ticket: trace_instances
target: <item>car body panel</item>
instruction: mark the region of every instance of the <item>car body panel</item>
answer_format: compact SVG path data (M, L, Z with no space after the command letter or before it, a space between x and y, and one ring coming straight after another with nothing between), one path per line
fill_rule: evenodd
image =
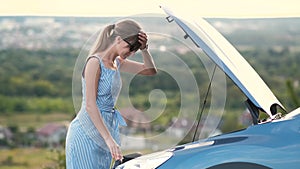
M217 136L173 148L165 151L173 153L173 156L168 160L156 168L159 169L187 169L185 168L194 169L204 168L215 169L221 169L228 168L232 169L237 168L249 168L264 169L275 168L279 169L292 168L298 168L300 165L300 109L298 109L293 112L293 116L277 120L263 124L251 126L243 130L231 133Z
M250 126L246 129L239 131L214 137L188 144L197 144L200 142L205 142L214 141L214 144L202 147L188 149L170 150L174 153L173 157L160 166L159 169L174 168L207 168L222 164L237 162L241 165L255 164L269 168L296 168L300 166L300 109L295 110L293 118L277 120L263 124Z

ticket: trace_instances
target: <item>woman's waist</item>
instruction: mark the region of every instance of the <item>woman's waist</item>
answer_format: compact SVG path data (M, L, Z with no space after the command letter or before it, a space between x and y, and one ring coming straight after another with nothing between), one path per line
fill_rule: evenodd
M97 105L96 103L98 109L101 111L110 112L114 110L115 108L114 104L113 103L109 104L102 104L98 102L97 101ZM86 103L84 102L83 101L81 107L80 111L86 111Z
M118 121L120 125L125 126L127 125L120 112L111 105L102 105L104 106L99 105L99 106L97 105L100 112L103 118L104 117L114 117ZM86 106L82 106L78 114L77 113L77 118L86 122L91 122L87 111L85 107Z
M115 109L113 104L109 105L97 105L98 109L101 111L109 112L113 112Z

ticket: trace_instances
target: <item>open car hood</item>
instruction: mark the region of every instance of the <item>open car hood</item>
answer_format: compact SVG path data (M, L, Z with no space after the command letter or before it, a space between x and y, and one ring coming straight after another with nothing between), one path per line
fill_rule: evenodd
M175 21L176 24L186 33L185 38L189 38L193 41L196 46L201 48L211 59L220 68L226 73L228 77L232 79L235 84L236 84L252 103L254 105L259 109L267 113L271 118L275 115L277 110L276 107L278 106L284 109L282 105L274 95L265 83L256 72L249 64L233 46L214 28L207 22L203 19L199 17L195 20L180 17L175 14L165 7L161 6L161 7L165 12L168 15L167 20L170 22Z

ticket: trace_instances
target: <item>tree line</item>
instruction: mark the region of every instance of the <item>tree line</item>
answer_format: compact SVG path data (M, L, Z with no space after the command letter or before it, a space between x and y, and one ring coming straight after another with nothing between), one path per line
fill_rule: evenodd
M72 80L74 65L79 52L77 49L71 49L48 50L39 50L35 51L23 49L8 49L0 51L0 113L16 113L37 112L41 113L58 112L74 113L72 98ZM287 47L280 50L272 48L240 51L242 54L261 76L279 99L290 111L299 105L300 89L299 85L300 81L300 71L298 71L300 62L300 52L291 52ZM178 93L178 88L175 81L167 73L160 71L157 76L151 77L135 77L135 79L130 85L130 95L134 98L154 88L159 88L170 94L172 106L175 110L178 105L178 99L174 98L174 93ZM188 65L194 73L200 89L206 89L208 84L208 79L205 68L201 68L201 63L198 58L189 56L193 53L187 53L181 57ZM236 88L228 78L227 82L228 98L227 103L228 107L233 109L237 107L236 99L243 100L244 96ZM135 105L140 107L149 106L148 100L133 99ZM200 94L204 95L206 90L202 90ZM233 95L235 99L230 99Z
M73 49L47 50L42 50L34 51L22 49L7 49L0 51L0 113L36 112L40 113L51 112L70 112L73 108L71 99L64 99L67 98L71 98L72 93L71 92L72 73L76 56L79 52Z

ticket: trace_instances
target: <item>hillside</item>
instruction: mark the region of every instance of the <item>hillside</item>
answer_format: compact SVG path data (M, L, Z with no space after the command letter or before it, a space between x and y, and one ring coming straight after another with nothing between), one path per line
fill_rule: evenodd
M29 113L49 113L56 112L67 113L73 116L75 112L72 100L72 84L74 67L79 56L83 55L90 42L89 39L105 24L117 18L79 18L73 17L69 18L57 17L0 17L0 32L1 36L0 47L0 114ZM259 73L288 110L295 109L300 96L299 80L300 76L298 69L300 65L300 18L274 19L215 19L208 19L242 54ZM147 32L150 32L150 47L153 51L153 57L162 57L170 53L180 58L188 65L196 79L202 99L206 93L208 82L208 76L207 71L203 65L206 60L198 59L188 46L182 47L183 43L190 46L189 42L182 42L183 33L173 26L165 23L165 19L149 18L144 19L135 18L141 22ZM130 96L134 106L145 111L150 105L148 98L150 92L154 89L159 89L165 92L168 102L166 112L173 112L180 106L179 89L169 73L161 70L156 77L136 77L130 85ZM230 110L243 110L245 106L238 102L246 99L228 78L227 81L227 94L226 107ZM167 123L174 114L170 113L157 122ZM169 70L176 70L176 65L172 65ZM133 59L139 59L138 55ZM124 106L121 100L120 105Z

